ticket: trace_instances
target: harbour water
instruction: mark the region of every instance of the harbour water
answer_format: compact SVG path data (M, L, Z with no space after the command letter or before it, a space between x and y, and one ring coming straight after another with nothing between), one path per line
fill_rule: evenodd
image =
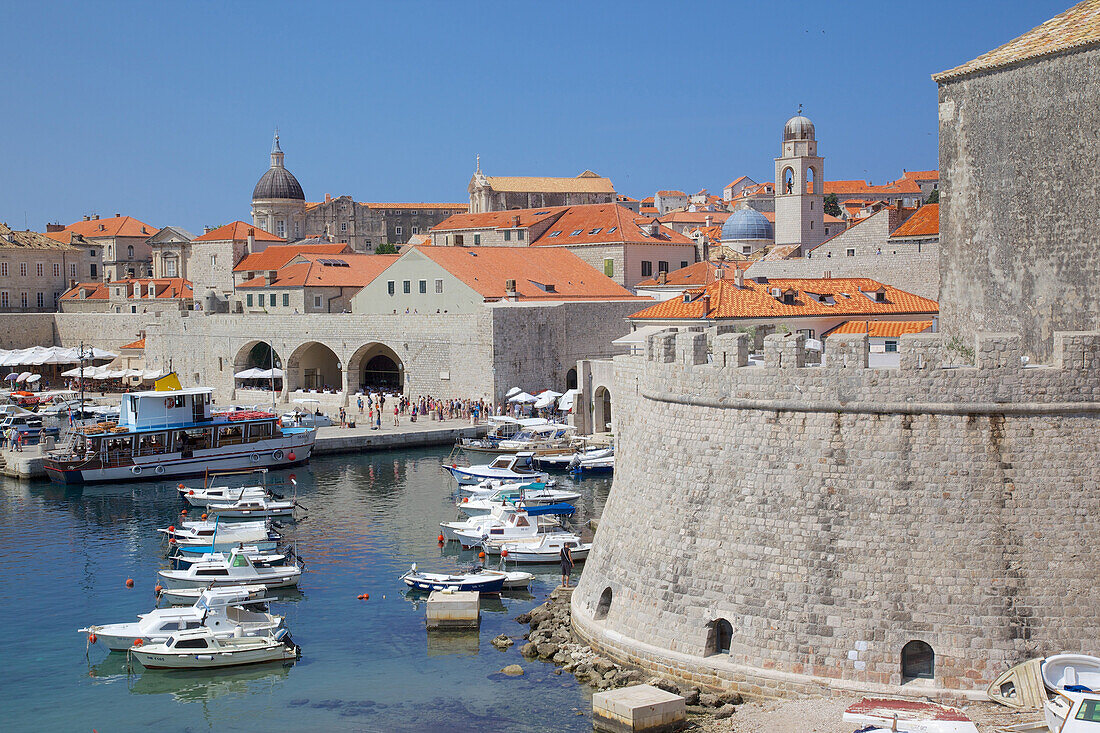
M590 731L590 693L570 675L555 675L551 664L522 660L515 646L502 653L488 643L496 634L520 635L527 629L512 618L542 602L557 584L556 565L538 569L531 593L483 601L481 632L426 632L423 601L408 595L399 577L414 561L421 569L452 569L476 561L476 553L438 548L438 522L455 518L451 479L439 468L449 449L410 450L321 457L293 471L307 516L291 532L307 565L299 593L271 610L283 614L304 656L295 664L212 671L127 671L125 655L91 645L76 630L82 626L131 620L152 608L156 569L164 566L162 536L153 531L178 519L182 505L172 482L89 487L83 490L5 479L0 484L0 583L7 657L0 673L4 730L141 730ZM600 513L610 486L610 478L573 479L558 475L559 484L582 492L576 524ZM505 677L498 670L513 662L524 665L524 677Z

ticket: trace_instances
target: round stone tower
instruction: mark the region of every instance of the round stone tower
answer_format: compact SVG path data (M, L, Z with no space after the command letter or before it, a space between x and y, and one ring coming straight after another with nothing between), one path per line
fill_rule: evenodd
M284 167L284 154L280 147L278 130L276 131L271 152L271 165L255 186L252 197L252 216L254 225L277 236L292 240L301 238L305 209L305 198L303 190L297 178Z

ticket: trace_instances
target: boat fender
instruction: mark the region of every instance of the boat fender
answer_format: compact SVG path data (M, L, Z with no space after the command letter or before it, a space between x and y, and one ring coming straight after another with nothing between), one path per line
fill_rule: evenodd
M134 640L133 645L135 647L139 647L143 645L143 639L139 637Z
M292 462L296 460L296 456L294 452L290 452L287 457Z
M136 476L141 474L142 472L142 467L138 465L133 465L131 469L132 474Z
M260 455L257 453L253 453L250 457L251 462L255 463L260 461Z
M282 459L284 454L282 450L275 450L272 454L272 458L277 461Z
M163 466L161 465L157 465L154 470L155 474L159 475L163 474L165 470Z

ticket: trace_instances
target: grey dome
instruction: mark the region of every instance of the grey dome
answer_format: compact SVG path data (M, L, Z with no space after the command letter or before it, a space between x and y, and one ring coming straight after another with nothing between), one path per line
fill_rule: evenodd
M771 222L758 211L747 206L736 209L721 227L720 241L763 240L774 240L774 234Z
M303 189L296 178L289 171L282 167L273 167L266 171L254 188L252 200L267 199L289 199L305 201Z
M812 121L800 114L789 119L786 123L784 129L784 141L797 140L815 140L815 129Z

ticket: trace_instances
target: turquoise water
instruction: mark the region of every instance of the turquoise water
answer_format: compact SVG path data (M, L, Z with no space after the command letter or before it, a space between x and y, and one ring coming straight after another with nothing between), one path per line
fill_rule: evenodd
M128 676L124 654L87 646L79 627L130 620L154 606L155 571L164 566L162 537L152 530L174 522L182 505L172 482L67 489L44 483L0 482L0 590L6 658L0 670L3 729L16 731L139 730L590 731L590 692L568 675L553 675L554 665L521 659L517 645L502 653L488 643L501 632L517 637L526 630L512 618L542 602L558 582L555 566L539 569L530 593L483 602L481 632L426 632L423 601L407 595L398 577L415 561L421 569L452 569L476 560L473 553L437 547L438 522L456 518L449 477L438 468L448 449L413 450L319 458L297 470L299 500L310 512L288 535L296 538L307 567L299 593L271 609L283 615L304 655L294 666L267 665L220 671L136 671ZM559 485L580 487L579 516L582 521L601 509L611 482L603 478L575 482L559 475ZM512 678L497 674L504 665L522 663L526 676Z

